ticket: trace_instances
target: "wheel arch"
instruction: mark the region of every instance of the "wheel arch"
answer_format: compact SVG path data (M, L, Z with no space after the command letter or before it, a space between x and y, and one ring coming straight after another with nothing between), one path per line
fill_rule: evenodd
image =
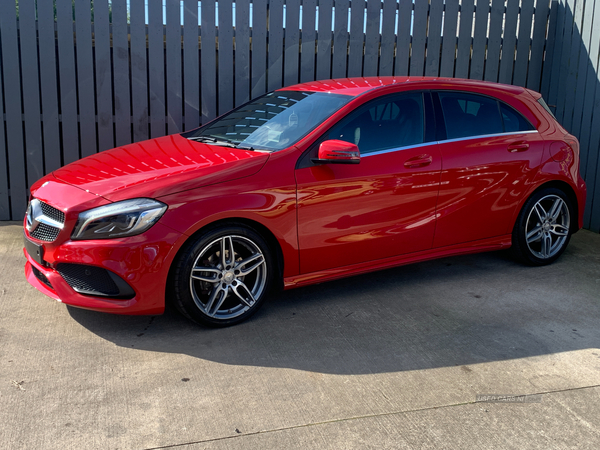
M223 226L240 226L252 229L265 239L275 258L275 262L277 269L274 288L277 290L283 290L283 280L284 266L285 262L281 246L275 235L264 225L257 221L251 219L240 217L232 217L219 219L204 225L187 237L183 243L179 247L170 264L168 279L170 280L173 274L174 267L180 255L185 248L187 243L196 238L200 235ZM164 298L169 299L169 292L166 292ZM168 291L170 283L168 280L166 286L166 290Z
M571 232L574 233L580 229L579 220L579 208L578 199L575 191L571 185L565 181L561 180L551 180L541 184L532 191L528 195L521 204L514 219L514 223L516 223L520 213L527 200L540 191L547 188L555 188L564 192L570 200L572 209Z

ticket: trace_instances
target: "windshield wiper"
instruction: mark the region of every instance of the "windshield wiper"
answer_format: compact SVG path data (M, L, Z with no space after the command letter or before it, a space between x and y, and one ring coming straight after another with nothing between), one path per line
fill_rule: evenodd
M195 137L187 137L187 139L199 142L207 142L211 143L215 145L225 146L233 148L237 148L235 141L222 138L216 139L218 138L207 136L197 136Z

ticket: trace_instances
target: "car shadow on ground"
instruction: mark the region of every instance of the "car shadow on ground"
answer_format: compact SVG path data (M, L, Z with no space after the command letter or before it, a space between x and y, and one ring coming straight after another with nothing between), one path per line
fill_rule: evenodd
M145 351L177 353L225 364L288 368L332 374L361 374L391 372L480 363L598 347L600 310L597 292L600 261L599 252L583 242L571 244L566 253L554 264L542 268L527 267L513 261L508 253L501 252L453 257L401 267L279 293L273 296L255 316L245 323L222 329L212 329L196 325L169 308L163 316L119 316L99 313L68 307L71 317L91 332L119 346Z

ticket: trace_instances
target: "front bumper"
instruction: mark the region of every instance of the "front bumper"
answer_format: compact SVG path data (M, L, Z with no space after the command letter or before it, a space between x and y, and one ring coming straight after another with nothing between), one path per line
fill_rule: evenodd
M160 314L164 311L166 286L169 268L175 255L178 241L182 238L182 234L158 223L141 235L125 238L105 240L88 240L74 241L70 240L51 242L34 241L44 246L44 264L39 264L24 250L27 261L25 268L25 274L29 283L44 294L66 304L85 309L122 314ZM103 268L112 272L122 278L134 291L133 298L121 299L83 294L75 291L56 269L60 263L79 264ZM48 283L40 281L39 273L43 275ZM33 267L39 271L37 277Z

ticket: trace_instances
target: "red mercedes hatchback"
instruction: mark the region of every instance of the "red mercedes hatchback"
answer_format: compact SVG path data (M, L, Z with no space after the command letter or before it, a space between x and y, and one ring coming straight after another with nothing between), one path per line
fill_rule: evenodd
M239 323L257 311L271 288L291 288L437 257L513 247L515 254L526 263L540 265L552 262L565 250L571 235L581 227L586 191L580 174L578 141L559 125L538 93L519 87L456 79L386 77L330 80L297 85L265 94L195 130L120 147L88 157L51 173L33 185L25 223L26 277L35 288L66 304L99 311L128 314L160 314L167 298L191 320L215 326Z

